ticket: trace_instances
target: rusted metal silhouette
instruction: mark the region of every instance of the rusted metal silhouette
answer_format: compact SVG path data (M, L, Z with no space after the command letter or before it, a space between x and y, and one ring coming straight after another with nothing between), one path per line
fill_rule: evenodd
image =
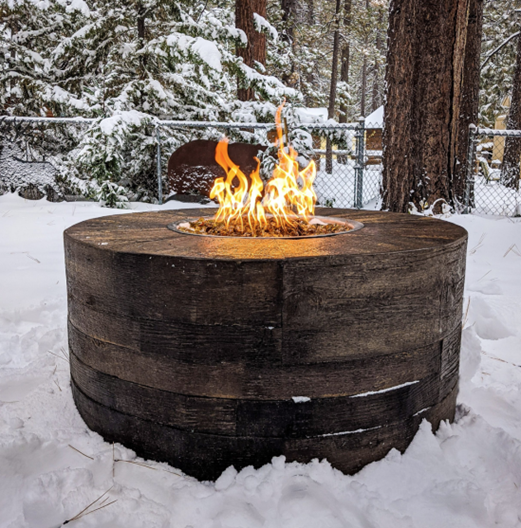
M183 145L172 154L168 163L168 173L169 190L178 194L197 194L209 196L211 189L216 178L225 176L225 171L215 162L215 151L218 141L196 140ZM256 168L257 164L255 158L260 150L264 151L267 147L260 145L256 145L241 143L231 143L228 148L230 159L239 166L243 173L247 176Z

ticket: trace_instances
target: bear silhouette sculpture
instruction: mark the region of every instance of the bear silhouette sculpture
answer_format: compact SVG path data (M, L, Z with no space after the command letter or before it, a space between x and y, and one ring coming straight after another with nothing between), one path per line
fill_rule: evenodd
M178 194L198 194L208 197L216 178L225 176L225 170L215 161L215 153L218 142L209 140L195 140L183 145L172 154L168 163L168 176L169 190ZM259 151L264 151L266 146L241 143L231 143L228 147L228 152L231 160L238 165L247 178L257 165L255 158ZM238 179L234 183L238 184Z

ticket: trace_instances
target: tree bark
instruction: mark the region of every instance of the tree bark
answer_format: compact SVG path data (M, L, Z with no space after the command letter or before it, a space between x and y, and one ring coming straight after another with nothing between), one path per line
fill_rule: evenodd
M400 212L408 212L411 203L420 210L437 202L439 206L436 212L442 208L438 200L452 204L451 188L461 102L461 87L462 83L469 0L393 0L390 5L386 80L387 90L385 108L383 188L383 209Z
M315 15L314 4L314 0L307 0L307 22L310 26L315 24Z
M253 59L262 65L266 65L266 35L263 33L255 31L254 34ZM267 15L267 0L253 0L253 11L259 15L266 19Z
M364 117L366 116L366 110L365 112L366 104L366 96L367 74L367 59L364 55L362 69L361 90L360 113L361 116Z
M349 33L351 24L351 14L352 0L345 0L344 7L344 17L343 21L344 33L344 43L342 48L341 57L340 80L347 84L349 81L350 55L350 45L347 34ZM341 104L340 109L339 122L343 123L347 123L347 107Z
M510 188L519 189L520 168L521 158L521 137L507 137L505 141L505 147L503 159L501 179L502 183ZM521 34L518 39L516 64L514 73L511 103L507 124L507 130L521 130Z
M367 33L364 39L364 52L362 69L361 90L360 115L364 117L366 116L366 100L367 78L367 57L365 53L367 49L368 45ZM366 11L368 11L369 5L369 0L366 0ZM366 30L367 32L367 25Z
M455 205L464 203L466 190L469 141L469 125L478 123L481 48L484 0L470 0L464 62L461 101L460 109L453 170L453 176L451 189L452 193L451 199Z
M285 37L287 41L292 43L294 40L294 29L296 9L296 0L281 0L281 7L283 11L283 15L282 20L285 26Z
M254 23L254 12L266 18L266 0L236 0L236 27L244 31L248 40L246 47L237 47L236 52L238 56L243 58L244 63L248 66L253 68L255 61L265 64L266 56L266 36L256 31ZM251 88L244 88L238 87L238 99L244 101L254 99L254 90Z
M338 73L338 64L339 42L340 37L339 30L339 22L338 18L340 13L341 4L341 0L336 0L335 19L335 28L333 40L333 49L332 68L329 100L328 113L328 119L333 119L335 114L336 93ZM332 173L332 142L328 135L326 146L326 173Z
M138 48L140 49L144 47L145 43L145 23L146 9L142 4L138 4L137 9L138 18L137 19L138 43ZM139 59L141 72L140 75L141 79L145 79L146 76L145 72L147 63L147 59L146 55L141 54Z
M377 56L375 60L373 71L374 76L373 79L372 107L373 112L378 109L381 103L380 92L379 80L380 70L380 64ZM379 22L377 30L376 41L376 47L377 51L380 51L382 47L382 40L379 28L382 22L382 13L379 17Z

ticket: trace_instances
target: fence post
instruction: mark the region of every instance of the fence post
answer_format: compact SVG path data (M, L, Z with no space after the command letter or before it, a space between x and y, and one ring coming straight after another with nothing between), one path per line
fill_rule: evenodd
M158 199L159 205L162 205L163 196L162 195L162 182L161 159L161 140L159 126L156 122L155 128L156 132L157 148L157 159L156 163L157 167L157 173L158 195Z
M472 186L473 182L473 176L475 149L475 143L477 131L477 127L473 124L469 124L469 143L467 157L466 185L465 196L465 205L463 213L468 214L470 213L471 191Z
M364 168L365 146L365 118L361 117L360 116L355 135L356 139L356 156L355 175L354 198L354 204L357 209L361 209L363 205L363 186Z

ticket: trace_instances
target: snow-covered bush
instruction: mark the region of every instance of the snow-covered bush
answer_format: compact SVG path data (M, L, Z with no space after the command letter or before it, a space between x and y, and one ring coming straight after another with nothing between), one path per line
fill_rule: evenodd
M189 1L145 0L138 2L89 0L48 0L44 2L0 0L0 13L7 15L0 20L0 82L3 107L8 114L93 117L99 119L71 150L71 157L62 161L73 169L72 177L98 182L111 181L125 187L132 199L153 200L156 192L154 118L182 120L228 121L238 117L245 122L273 120L275 109L284 97L299 101L299 92L287 87L276 77L266 75L262 64L252 69L235 53L236 43L244 43L245 33L235 28L234 4L230 1L201 5ZM165 144L176 146L186 141L186 130L163 130ZM237 101L237 84L254 87L258 100L250 102ZM258 135L237 130L234 138L258 143ZM277 38L275 30L264 20L258 22L270 41Z
M152 120L149 115L133 111L116 114L106 119L99 119L88 131L79 146L79 152L76 159L79 178L87 180L94 180L100 185L107 181L123 185L134 199L150 200L156 188L154 155L156 146L153 131Z
M128 201L126 194L126 192L124 188L112 182L108 181L104 181L101 186L99 191L97 195L98 200L103 206L113 208L126 208Z

